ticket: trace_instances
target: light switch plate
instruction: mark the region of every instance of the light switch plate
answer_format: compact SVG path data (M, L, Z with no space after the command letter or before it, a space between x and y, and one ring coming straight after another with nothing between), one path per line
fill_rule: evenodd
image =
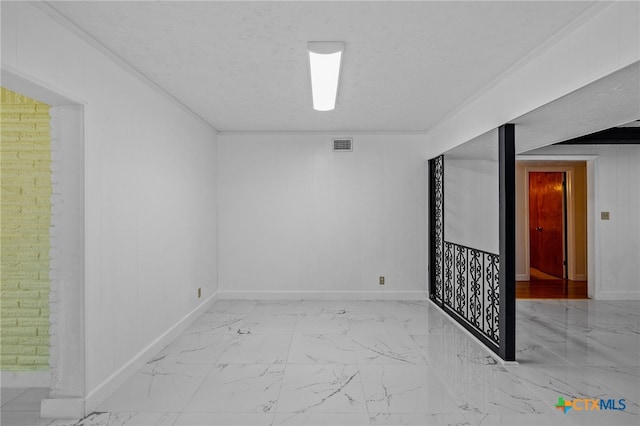
M606 211L602 211L604 212L601 212L601 220L610 220L610 212Z

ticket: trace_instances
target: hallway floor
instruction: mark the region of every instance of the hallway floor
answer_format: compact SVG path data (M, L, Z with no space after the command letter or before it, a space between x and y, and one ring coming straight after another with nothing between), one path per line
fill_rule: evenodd
M533 280L529 281L516 281L516 299L588 299L588 287L587 282L583 282L564 280Z
M530 268L530 281L516 281L516 299L588 299L588 285L586 281L573 281L556 277L545 273L534 268Z
M2 425L282 425L438 425L442 424L569 425L636 425L640 423L640 302L577 300L521 300L517 302L517 365L501 365L429 302L371 301L219 301L91 414L80 422L38 419L39 401L47 392L39 389L22 390L2 389ZM559 398L625 399L625 411L570 411L565 414L554 407Z

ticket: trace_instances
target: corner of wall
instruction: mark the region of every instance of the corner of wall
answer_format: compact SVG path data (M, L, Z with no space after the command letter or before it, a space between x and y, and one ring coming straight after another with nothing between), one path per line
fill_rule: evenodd
M97 408L106 398L123 384L155 355L172 341L215 303L219 297L217 292L216 292L187 314L174 325L162 334L133 357L123 366L100 383L100 384L90 391L84 400L85 401L83 417ZM67 417L73 413L59 413L56 417ZM43 407L50 402L43 400ZM67 408L71 409L74 407L70 406Z

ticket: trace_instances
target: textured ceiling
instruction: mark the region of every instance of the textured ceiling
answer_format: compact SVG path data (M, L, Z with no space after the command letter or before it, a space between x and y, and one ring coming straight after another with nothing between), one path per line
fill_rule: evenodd
M579 16L593 3L580 2L389 2L51 2L51 6L211 124L222 131L425 131ZM307 41L344 41L346 47L336 110L329 112L316 112L312 108L306 48Z
M516 153L521 154L534 149L606 129L612 126L636 127L640 116L640 63L635 63L579 89L512 121L515 125ZM494 129L450 150L445 154L453 158L466 159L480 159L497 161L498 155L498 130Z
M640 118L640 63L637 62L631 65L592 83L574 92L560 98L513 121L517 127L516 152L521 153L537 148L603 130L613 126L624 125Z

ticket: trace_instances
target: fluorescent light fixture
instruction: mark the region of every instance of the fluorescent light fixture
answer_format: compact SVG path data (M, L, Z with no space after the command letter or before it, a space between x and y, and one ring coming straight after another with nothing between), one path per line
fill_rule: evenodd
M313 106L315 110L322 111L329 111L335 108L341 64L342 53L344 50L344 43L340 42L308 42L307 47L309 55L312 88Z

